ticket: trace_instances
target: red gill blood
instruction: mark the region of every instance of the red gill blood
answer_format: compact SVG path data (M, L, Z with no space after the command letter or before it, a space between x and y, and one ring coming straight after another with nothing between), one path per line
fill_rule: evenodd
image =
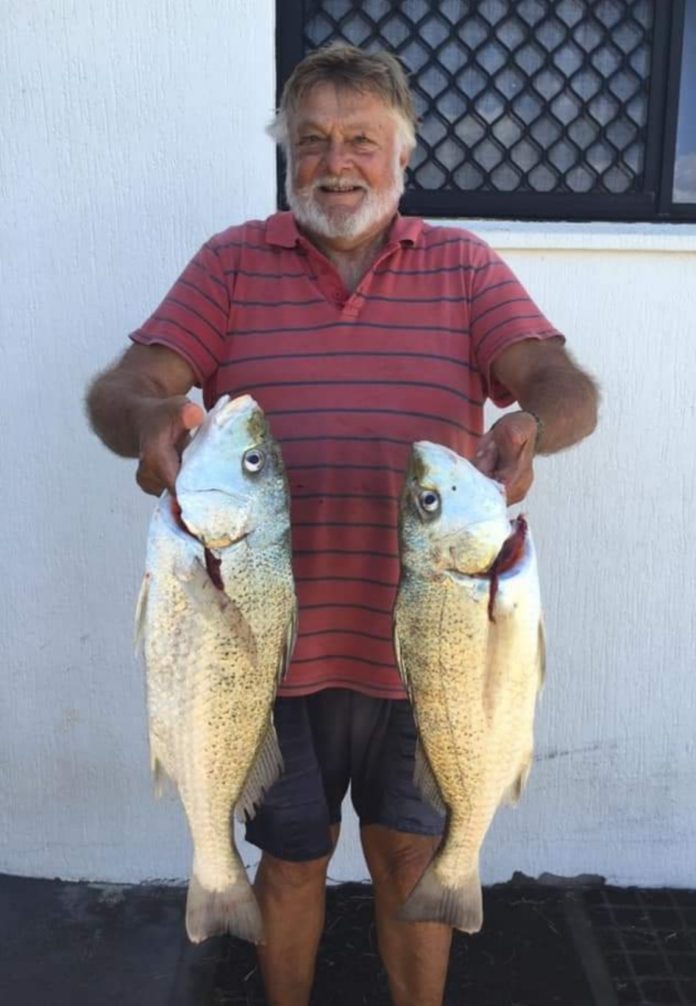
M220 572L221 566L221 560L214 556L210 549L204 546L204 553L206 569L213 584L219 590L224 590L224 583ZM181 508L176 498L172 495L171 500L171 512L177 526L184 532L197 540L199 540L190 530L186 525L183 519Z
M488 614L490 621L495 622L493 611L500 576L512 568L519 560L523 554L527 532L527 523L525 517L521 515L515 520L515 529L504 543L497 557L486 575L490 580Z

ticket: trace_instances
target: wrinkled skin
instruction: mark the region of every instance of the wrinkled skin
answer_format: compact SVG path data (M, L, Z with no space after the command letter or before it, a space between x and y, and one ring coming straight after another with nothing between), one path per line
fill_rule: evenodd
M508 505L512 505L524 499L531 487L534 477L533 465L537 432L537 425L533 416L525 412L517 412L503 416L479 441L473 463L482 473L499 482L505 487Z

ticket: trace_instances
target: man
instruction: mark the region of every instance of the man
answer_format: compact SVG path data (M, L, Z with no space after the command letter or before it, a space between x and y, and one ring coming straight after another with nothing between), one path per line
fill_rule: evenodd
M203 414L186 396L193 384L202 386L207 408L223 393L251 393L263 408L282 447L291 486L295 576L300 606L300 634L292 666L281 688L275 718L286 769L246 833L263 851L255 883L267 939L258 954L270 1006L307 1006L323 919L326 868L338 835L341 801L349 786L360 821L363 849L374 883L378 940L395 1006L438 1006L442 1000L451 933L443 923L399 923L395 915L424 870L443 830L443 821L420 797L412 783L415 728L392 655L391 611L398 579L397 502L411 442L424 438L446 444L504 483L510 504L523 499L533 480L533 457L566 448L591 432L596 422L597 389L565 352L562 337L542 315L504 263L482 242L459 228L436 228L397 213L405 169L414 146L415 117L405 76L395 58L334 45L307 56L288 81L272 131L286 152L289 212L229 229L206 243L118 363L95 380L87 398L92 425L107 445L119 454L139 458L137 481L147 493L173 490L182 445ZM520 404L483 435L482 406L487 395L500 405Z

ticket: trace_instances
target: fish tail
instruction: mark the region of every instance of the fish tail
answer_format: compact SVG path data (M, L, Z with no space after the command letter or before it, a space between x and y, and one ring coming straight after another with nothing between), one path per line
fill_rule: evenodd
M244 873L222 890L209 890L204 887L194 872L191 877L188 890L186 909L186 927L189 938L193 943L199 943L214 935L227 933L256 944L263 943L263 928L261 914L252 887Z
M401 909L398 915L399 920L416 922L433 921L443 923L468 933L479 932L483 919L481 887L478 866L468 874L463 876L456 887L445 886L435 872L435 864L431 863Z

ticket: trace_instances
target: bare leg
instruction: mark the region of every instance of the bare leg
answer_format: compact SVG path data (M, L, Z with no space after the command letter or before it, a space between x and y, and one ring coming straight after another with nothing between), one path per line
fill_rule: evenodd
M331 856L305 862L290 862L278 859L264 852L257 871L254 887L264 922L265 943L256 948L268 1006L308 1006L314 975L316 954L324 923L326 870ZM334 846L338 835L338 825L331 829Z
M442 1006L451 942L452 931L450 927L439 923L398 922L396 915L432 858L440 839L398 832L380 825L368 825L361 830L362 845L374 885L377 935L380 953L387 973L394 1006Z

